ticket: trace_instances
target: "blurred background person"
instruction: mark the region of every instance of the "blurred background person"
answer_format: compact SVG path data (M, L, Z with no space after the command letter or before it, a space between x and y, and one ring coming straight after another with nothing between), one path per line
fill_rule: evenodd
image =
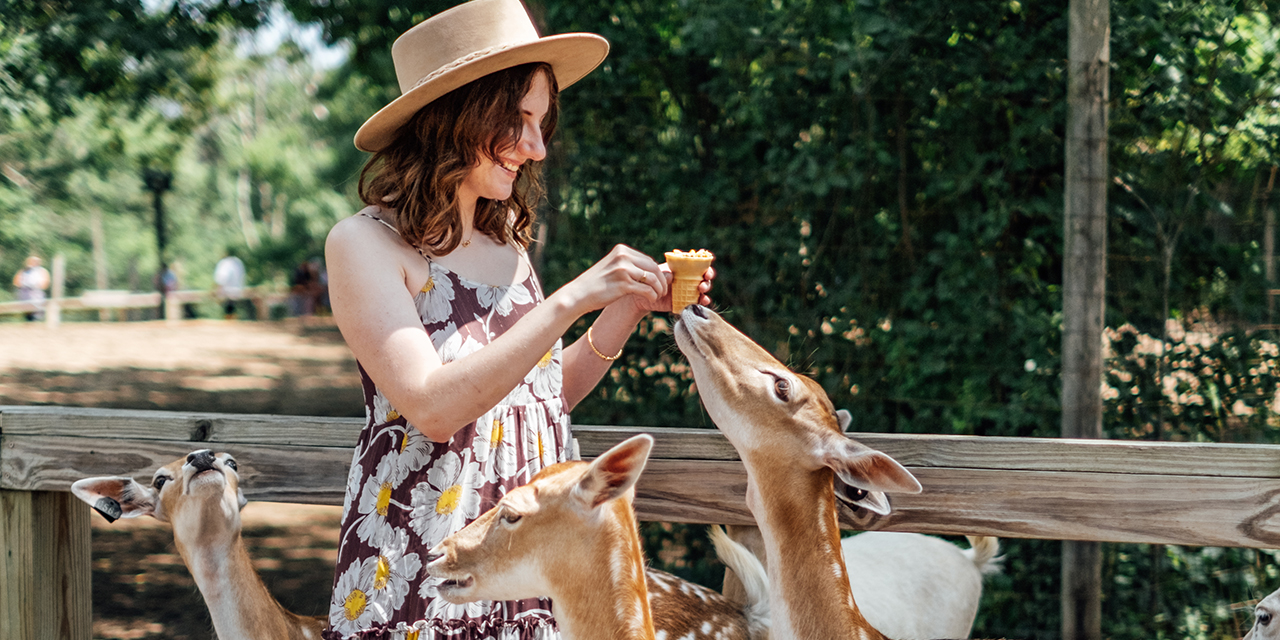
M37 305L37 308L25 314L26 321L38 321L44 317L43 306L46 291L50 285L50 274L42 265L42 259L36 255L31 255L24 261L24 267L14 275L13 282L18 300L31 302Z
M233 250L229 250L228 255L217 262L214 271L215 292L216 296L223 304L224 318L229 320L237 318L237 309L244 297L244 292L246 277L245 265Z

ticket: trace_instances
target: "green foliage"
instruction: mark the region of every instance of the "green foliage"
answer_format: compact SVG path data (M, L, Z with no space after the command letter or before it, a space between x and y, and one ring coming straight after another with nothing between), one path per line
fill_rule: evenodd
M79 96L92 95L127 100L138 106L150 97L169 93L198 92L208 89L213 79L193 60L193 55L216 45L224 29L231 26L255 27L263 20L263 4L255 0L218 0L210 1L172 0L161 4L161 11L149 12L141 0L1 0L0 5L0 81L10 109L23 99L40 99L59 114L69 114Z
M1137 332L1131 324L1106 332L1111 353L1103 396L1106 403L1106 429L1112 437L1131 439L1161 439L1187 441L1276 443L1279 439L1280 370L1276 370L1280 349L1274 341L1202 324L1187 326L1171 319L1168 341Z
M67 256L67 290L72 295L94 287L153 290L158 264L152 196L143 186L142 171L156 167L173 173L173 187L163 198L168 239L166 259L179 275L181 288L211 288L213 264L231 247L239 248L248 265L251 284L283 287L296 264L322 254L323 239L334 222L353 211L354 201L342 184L345 174L338 168L349 144L349 131L334 141L324 128L330 112L318 98L324 78L294 49L266 59L237 56L229 33L210 50L186 52L213 82L206 90L140 108L126 101L84 96L69 103L63 117L37 100L11 118L11 126L0 139L0 162L7 180L0 181L0 270L12 274L29 252ZM344 89L334 93L334 99L352 100ZM354 100L362 111L367 103Z

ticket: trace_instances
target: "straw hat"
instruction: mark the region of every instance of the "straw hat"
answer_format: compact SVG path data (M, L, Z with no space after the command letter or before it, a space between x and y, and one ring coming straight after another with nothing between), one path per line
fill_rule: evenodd
M397 39L392 47L392 57L402 95L368 119L355 135L355 146L364 151L375 152L390 143L397 129L428 103L472 81L499 70L531 62L546 62L552 66L559 87L563 89L582 78L602 62L609 49L608 41L596 34L571 33L540 37L521 0L472 0L435 15L412 28Z

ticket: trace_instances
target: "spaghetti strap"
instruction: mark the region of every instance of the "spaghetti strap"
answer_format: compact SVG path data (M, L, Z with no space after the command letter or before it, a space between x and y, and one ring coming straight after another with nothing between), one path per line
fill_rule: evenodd
M408 244L409 244L395 227L379 217L375 216L364 211L360 211L355 215L360 215L379 222L395 233L400 237ZM426 260L430 263L431 259L419 246L410 245Z

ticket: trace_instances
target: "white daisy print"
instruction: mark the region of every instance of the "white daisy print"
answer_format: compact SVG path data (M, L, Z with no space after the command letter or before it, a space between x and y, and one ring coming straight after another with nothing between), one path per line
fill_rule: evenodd
M556 462L555 443L550 431L547 427L545 418L537 408L525 412L523 422L524 430L524 460L527 477L521 479L526 483L537 473L544 468Z
M498 406L509 407L517 407L536 403L538 401L530 391L528 385L524 384L517 384L515 388L502 400L498 404Z
M470 336L464 337L453 324L449 324L441 330L433 333L432 339L442 363L449 363L471 354L481 349L484 345Z
M344 497L342 520L346 520L352 505L356 502L361 485L362 473L360 462L362 451L360 447L356 447L353 452L353 458L350 465Z
M459 620L464 616L479 618L486 616L494 603L490 601L475 601L460 605L452 604L438 595L438 587L444 580L433 576L427 576L420 584L418 592L419 597L433 599L427 605L424 614L425 619Z
M554 346L547 352L524 378L524 382L530 385L533 394L537 399L549 400L559 396L562 378L561 353L561 344L558 340Z
M375 616L382 620L388 620L394 611L400 608L409 592L409 584L417 575L422 565L417 553L406 553L410 540L408 532L398 528L390 542L380 548L379 555L362 563L361 570L360 583L371 586L367 594L370 607L376 610Z
M435 444L424 435L416 428L409 426L401 441L397 463L400 472L406 474L418 471L429 462L431 454L434 450Z
M480 417L476 423L476 435L471 446L486 482L494 482L512 478L517 471L520 460L515 444L515 434L510 431L516 426L513 416L499 408Z
M398 419L400 415L391 405L389 401L379 391L375 393L373 400L373 424L378 425Z
M357 528L357 537L371 546L380 547L388 543L394 538L395 530L387 519L390 510L393 506L400 507L392 502L391 495L397 484L403 480L407 473L402 473L397 464L398 452L392 451L380 460L375 471L365 482L359 497L358 513L365 514Z
M329 618L331 628L345 636L366 628L373 623L386 620L377 618L375 608L370 607L370 594L373 590L371 582L362 582L364 564L370 560L376 561L376 556L353 564L339 576L332 594Z
M429 278L415 298L417 308L424 325L444 321L450 316L451 304L455 297L452 281L441 267L432 262Z
M411 501L410 526L427 547L433 547L450 534L460 529L478 516L480 503L478 489L483 482L478 465L475 461L465 461L456 453L451 451L443 455L428 472L426 481L418 484L411 491Z
M512 311L515 304L527 305L533 303L534 299L528 288L522 283L509 286L492 286L476 283L476 298L483 308L491 308L501 316L508 316Z

